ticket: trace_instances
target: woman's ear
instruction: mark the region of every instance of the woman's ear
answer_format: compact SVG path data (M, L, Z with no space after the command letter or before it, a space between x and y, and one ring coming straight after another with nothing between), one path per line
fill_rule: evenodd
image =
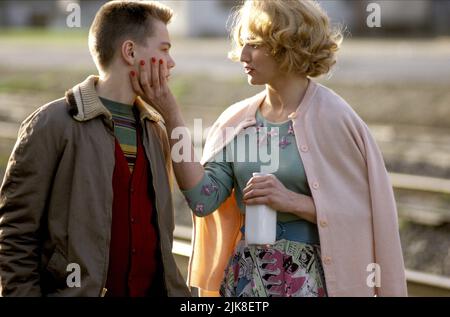
M122 43L121 52L122 57L126 64L127 64L130 66L136 65L135 64L135 52L136 46L133 41L128 40Z

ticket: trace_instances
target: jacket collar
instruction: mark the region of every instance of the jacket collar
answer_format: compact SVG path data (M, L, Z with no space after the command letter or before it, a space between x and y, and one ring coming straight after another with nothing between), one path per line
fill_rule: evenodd
M103 116L112 127L112 116L110 112L103 104L100 100L94 85L98 82L98 76L91 75L87 79L66 92L66 100L69 105L69 111L75 120L82 122L90 120L100 116ZM139 110L141 123L145 119L157 122L163 121L161 115L154 110L139 97L136 97L135 104Z

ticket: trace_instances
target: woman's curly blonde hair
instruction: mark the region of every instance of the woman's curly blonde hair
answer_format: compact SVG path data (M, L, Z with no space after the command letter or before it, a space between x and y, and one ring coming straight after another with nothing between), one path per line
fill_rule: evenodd
M329 18L316 1L306 0L271 0L267 1L257 0L247 0L235 13L231 32L233 48L229 54L230 59L238 61L244 44L255 45L263 45L267 46L272 55L279 64L282 72L300 74L311 77L316 77L327 73L336 62L336 54L342 41L342 34L338 29L334 30L330 27Z

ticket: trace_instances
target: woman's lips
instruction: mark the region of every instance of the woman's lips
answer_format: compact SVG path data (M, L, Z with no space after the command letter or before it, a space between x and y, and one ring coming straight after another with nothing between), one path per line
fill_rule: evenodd
M250 74L254 69L250 67L244 67L245 72L246 74Z

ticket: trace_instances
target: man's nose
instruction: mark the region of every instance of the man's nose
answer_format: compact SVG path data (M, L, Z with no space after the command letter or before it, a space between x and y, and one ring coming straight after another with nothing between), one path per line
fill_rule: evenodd
M167 61L167 65L169 69L173 68L177 65L176 64L172 57L169 54L169 57Z

